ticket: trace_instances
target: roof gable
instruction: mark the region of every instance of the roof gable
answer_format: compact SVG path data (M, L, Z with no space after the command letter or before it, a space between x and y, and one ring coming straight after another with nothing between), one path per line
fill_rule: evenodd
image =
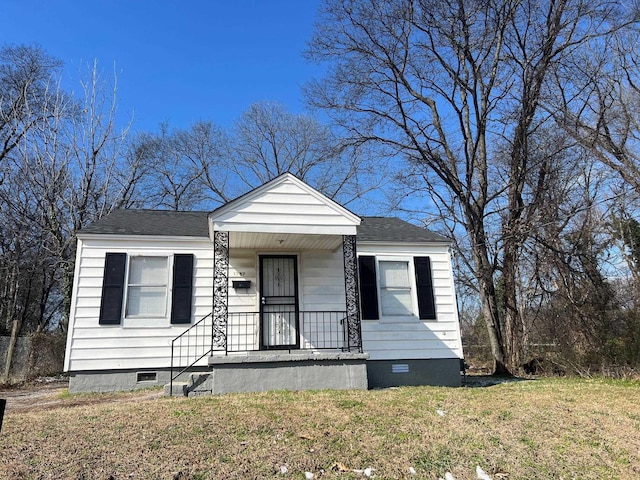
M359 217L289 173L285 173L261 186L213 211L209 216L214 230L252 232L354 235L360 222Z

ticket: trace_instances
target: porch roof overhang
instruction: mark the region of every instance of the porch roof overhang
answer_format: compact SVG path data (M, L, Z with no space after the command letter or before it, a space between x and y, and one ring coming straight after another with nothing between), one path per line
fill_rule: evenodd
M342 235L300 234L230 231L229 234L229 246L232 248L245 249L262 250L334 250L338 248L342 245Z

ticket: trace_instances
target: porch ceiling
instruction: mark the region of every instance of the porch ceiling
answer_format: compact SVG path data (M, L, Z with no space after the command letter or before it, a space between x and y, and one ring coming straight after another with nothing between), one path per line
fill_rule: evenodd
M229 248L264 249L295 250L334 250L338 248L342 245L342 235L336 235L304 234L249 232L241 232L233 231L229 233Z

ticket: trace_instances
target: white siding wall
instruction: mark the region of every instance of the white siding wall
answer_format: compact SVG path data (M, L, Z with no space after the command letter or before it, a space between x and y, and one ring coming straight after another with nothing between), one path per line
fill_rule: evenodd
M300 309L306 311L345 311L345 298L344 270L342 248L335 251L327 251L305 252L299 256L299 270L301 298Z
M230 249L229 288L229 312L251 312L258 311L259 305L257 296L258 280L257 255L255 251L246 249ZM231 283L235 280L247 280L251 281L251 285L250 289L242 289L234 290Z
M170 325L170 307L165 317L149 319L124 318L121 325L107 326L98 323L105 256L106 252L124 252L130 255L172 255L176 253L194 253L194 271L192 323L212 312L213 276L213 249L210 240L124 239L92 239L79 240L65 367L67 371L166 367L170 366L171 340L187 329L190 325ZM362 321L363 345L372 360L463 357L450 258L447 245L419 246L386 246L358 243L358 253L385 259L411 260L415 256L429 256L431 261L437 316L437 321L420 321L417 316L391 317ZM304 311L345 311L345 298L342 250L340 249L281 253L297 255L298 261L299 295L300 309ZM231 249L229 283L229 313L258 312L260 291L258 265L258 253L275 254L279 252L258 252L247 249ZM232 280L251 280L251 289L233 290ZM415 283L411 291L415 297Z
M342 248L335 251L328 250L301 252L284 252L272 251L256 252L252 250L238 249L231 249L230 256L229 287L229 312L239 312L258 311L260 290L258 265L260 253L271 255L296 255L299 283L299 305L301 310L310 311L345 311L344 269L343 265ZM251 288L247 290L243 289L235 290L231 287L233 280L251 280Z
M251 312L259 310L259 301L260 293L258 263L260 253L271 255L296 255L299 283L299 305L301 310L310 311L345 311L345 294L342 249L336 251L322 250L324 251L294 252L288 251L284 252L272 251L256 252L252 250L238 249L231 249L230 258L229 287L229 312ZM247 290L243 289L235 290L231 287L233 280L251 280L251 288Z
M255 250L243 249L230 249L229 285L228 294L228 306L229 316L228 329L229 335L228 340L228 346L231 351L238 350L244 351L249 350L255 350L259 348L259 340L258 333L259 317L258 280L257 256ZM246 280L251 281L251 287L247 289L234 289L231 284L235 280Z
M399 245L378 245L371 243L357 244L358 255L373 255L379 259L409 261L415 316L384 317L380 311L380 320L362 320L363 347L365 352L369 354L371 360L414 359L463 357L450 254L446 244L435 244L431 246ZM415 298L415 280L412 267L412 259L416 256L430 256L431 262L437 320L420 320L417 314L417 302ZM379 270L377 268L378 286L380 285Z
M140 368L157 368L170 366L171 340L187 329L190 325L170 325L170 301L166 315L161 318L124 318L120 325L98 325L105 256L106 252L123 252L129 255L172 255L176 253L190 253L194 255L194 272L192 318L192 324L212 311L213 271L213 247L209 240L174 240L144 239L110 240L105 238L79 240L68 338L65 360L65 371Z
M345 316L346 304L342 247L334 251L328 250L309 252L305 252L300 255L300 274L301 310L305 312L302 316L302 348L334 348L339 345L343 345L344 336L343 331L345 325L341 322ZM332 315L324 312L341 312Z

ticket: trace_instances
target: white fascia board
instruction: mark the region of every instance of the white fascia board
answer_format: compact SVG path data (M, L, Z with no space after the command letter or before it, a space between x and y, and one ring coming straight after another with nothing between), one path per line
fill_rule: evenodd
M135 240L137 241L142 240L156 242L176 241L183 242L201 242L205 241L209 242L212 240L207 236L198 237L192 236L181 236L159 235L134 235L112 234L85 234L79 233L75 236L81 240L103 240L105 239L119 241Z
M277 186L288 181L294 184L327 206L346 218L355 225L361 224L361 218L336 202L330 199L307 184L289 173L284 173L278 177L237 198L218 208L209 214L209 218L215 223L217 219L225 213L239 205L249 203L264 193Z
M356 238L356 244L364 246L381 246L404 247L408 246L425 247L437 247L450 246L452 243L452 241L446 240L440 241L418 242L402 242L398 241L394 242L382 241L361 241Z
M307 234L330 235L356 235L357 231L357 225L351 225L336 226L328 225L294 225L272 224L242 224L218 222L213 222L213 227L214 231L265 233L286 234Z

